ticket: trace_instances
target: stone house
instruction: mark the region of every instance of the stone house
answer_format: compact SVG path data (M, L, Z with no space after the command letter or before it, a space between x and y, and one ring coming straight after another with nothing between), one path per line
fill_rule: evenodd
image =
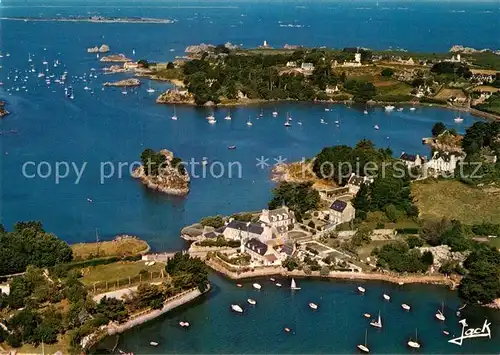
M400 159L401 160L409 167L407 168L422 167L425 162L425 157L422 157L418 154L415 155L402 152Z
M264 243L270 240L274 237L270 226L269 226L264 223L260 223L244 222L233 219L231 219L223 228L221 231L225 239L230 240L240 240L243 238L250 239L254 238L259 240Z
M268 247L269 246L256 238L251 238L242 243L242 253L246 253L250 256L253 263L267 266L272 265L280 265L280 260L276 254L275 254L273 249Z
M349 222L355 218L355 209L351 203L345 201L339 200L335 200L330 207L330 221L334 224L339 224Z
M301 64L301 68L303 71L310 72L314 71L314 69L315 69L313 64L312 63L304 62Z
M437 173L450 172L454 172L459 162L463 161L464 156L459 154L447 152L442 152L436 151L433 155L432 159L425 164L425 168L434 170Z
M263 209L258 221L265 223L268 226L275 230L277 235L283 235L287 233L289 229L293 228L296 221L294 213L288 207L284 206L277 209L271 210Z
M351 194L356 195L360 189L363 184L369 184L373 182L373 178L369 178L365 176L363 177L357 175L353 173L352 172L351 176L348 181L346 186L348 187L350 195Z

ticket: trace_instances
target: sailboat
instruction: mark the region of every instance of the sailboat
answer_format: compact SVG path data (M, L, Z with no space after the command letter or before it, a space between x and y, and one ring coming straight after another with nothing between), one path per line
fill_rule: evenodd
M301 288L297 286L296 282L295 281L293 277L292 279L290 289L293 290L300 290Z
M382 328L382 323L381 319L380 312L379 312L377 321L374 321L374 320L370 322L370 325L377 328Z
M260 290L262 287L260 284L256 283L254 283L253 286L254 289Z
M123 95L127 95L128 92L127 91L126 86L122 92Z
M247 122L246 121L247 126L252 126L253 125L251 121L250 116Z
M404 303L400 306L405 310L410 311L411 307L407 304Z
M230 110L228 110L228 112L224 119L227 120L231 120L232 119L230 114Z
M276 108L275 109L272 113L273 118L274 117L277 117L279 113L278 112Z
M28 62L32 62L32 59L30 53L29 56Z
M458 117L457 116L454 120L455 123L461 123L465 120L460 116L460 111Z
M259 114L259 117L263 117L263 110L262 108Z
M368 353L369 353L370 350L369 349L367 346L367 328L365 331L365 340L364 344L359 344L358 343L357 348L363 352Z
M156 90L151 87L151 82L149 82L149 86L147 90L145 90L149 93L154 93L155 91Z
M440 311L439 309L435 315L436 319L440 320L441 321L445 321L446 318L443 313L444 309L444 303L442 303L442 306Z
M418 337L417 328L416 331L415 341L413 341L410 339L407 343L409 347L413 348L418 349L420 348L420 344L418 342Z

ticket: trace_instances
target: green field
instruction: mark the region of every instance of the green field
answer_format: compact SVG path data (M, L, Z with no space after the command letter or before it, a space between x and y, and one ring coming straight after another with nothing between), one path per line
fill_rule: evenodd
M435 182L421 182L412 184L412 190L422 219L440 219L444 217L451 219L456 219L468 224L485 222L496 223L500 223L500 196L497 194L489 193L482 189L469 186L455 180L443 180Z
M137 278L142 270L149 272L145 275L151 275L148 273L152 272L154 277L158 277L162 270L164 269L165 265L161 263L156 263L155 265L148 267L142 260L137 262L118 262L105 265L101 265L85 268L81 270L83 274L82 282L86 285L93 285L94 283L105 282L107 281L110 286L118 281L125 280L129 278Z

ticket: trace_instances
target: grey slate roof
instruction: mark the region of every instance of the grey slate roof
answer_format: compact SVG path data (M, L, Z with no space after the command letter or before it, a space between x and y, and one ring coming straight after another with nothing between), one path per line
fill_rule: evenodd
M290 256L293 254L293 247L289 245L285 244L284 244L281 249L280 252L284 253Z
M352 185L360 187L364 182L364 177L362 177L357 175L353 175L349 178L348 183L348 185Z
M238 220L233 220L225 227L228 228L240 230L244 232L248 230L249 233L260 235L264 232L264 228L259 224L253 223L248 224L247 222L237 221Z
M409 154L403 152L400 157L401 160L412 162L415 162L417 158L417 155Z
M330 207L332 209L338 212L342 213L345 209L347 207L347 203L345 201L339 200L335 200Z
M245 243L246 248L247 248L263 256L264 255L266 254L268 247L267 245L263 243L259 240L255 238L251 238L253 239L248 240L246 244Z

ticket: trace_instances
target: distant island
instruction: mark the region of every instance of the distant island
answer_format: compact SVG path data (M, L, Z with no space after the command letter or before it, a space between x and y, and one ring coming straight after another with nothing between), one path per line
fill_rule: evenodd
M156 102L165 104L218 105L237 105L288 100L301 101L317 101L333 103L358 103L372 105L419 104L436 105L466 111L489 118L500 118L500 55L490 50L473 51L472 49L455 46L452 53L418 53L395 51L380 51L354 47L339 49L317 48L305 48L294 46L278 49L271 48L267 43L258 48L246 49L228 43L221 45L202 44L186 47L186 56L177 58L174 62L162 63L148 63L148 71L137 74L156 80L172 81L176 87L161 94Z
M140 86L141 84L140 80L133 78L129 79L126 79L115 82L106 82L102 85L105 86L125 87L136 86Z
M155 18L129 17L115 17L93 16L88 17L80 16L71 16L69 17L41 18L42 17L1 17L0 20L26 21L43 22L79 22L102 23L139 23L162 24L167 24L174 23L174 20L166 19Z
M103 57L99 60L102 62L130 62L133 60L128 58L123 54L114 54L116 55L111 55Z
M146 187L171 195L184 196L189 193L190 178L180 158L175 157L173 153L165 149L155 152L151 149L146 149L141 155L142 166L135 169L132 176L140 180Z
M0 118L2 118L7 115L10 113L4 108L5 104L5 102L1 101L0 102Z

